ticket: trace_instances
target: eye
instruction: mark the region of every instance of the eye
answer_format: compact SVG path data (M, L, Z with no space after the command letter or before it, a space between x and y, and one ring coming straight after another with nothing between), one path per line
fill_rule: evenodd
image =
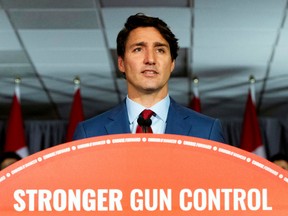
M133 49L133 52L139 52L143 49L140 47L135 47L137 48Z
M157 51L159 53L165 53L165 49L163 48L158 48Z

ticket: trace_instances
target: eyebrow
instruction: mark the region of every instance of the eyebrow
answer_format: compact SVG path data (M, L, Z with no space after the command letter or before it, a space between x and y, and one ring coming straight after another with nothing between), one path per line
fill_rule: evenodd
M159 42L155 42L157 43L154 43L155 47L163 47L161 46L166 47L168 48L169 47L168 44Z
M154 47L165 47L169 48L169 45L164 43L159 42L155 42L154 45ZM131 45L130 48L137 46L145 46L146 43L144 42L138 42L136 43Z

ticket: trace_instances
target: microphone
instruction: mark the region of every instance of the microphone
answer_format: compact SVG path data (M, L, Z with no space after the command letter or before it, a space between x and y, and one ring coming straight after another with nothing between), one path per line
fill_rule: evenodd
M150 127L152 123L152 120L150 118L146 119L144 119L142 115L140 115L137 120L138 125L142 127Z

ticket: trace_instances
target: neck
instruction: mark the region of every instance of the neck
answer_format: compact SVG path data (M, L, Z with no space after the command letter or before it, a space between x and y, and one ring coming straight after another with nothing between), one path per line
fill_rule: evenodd
M163 99L168 95L168 93L167 91L164 95L163 93L159 94L154 93L148 94L132 94L128 92L128 97L132 100L138 103L147 108L149 108L151 107Z

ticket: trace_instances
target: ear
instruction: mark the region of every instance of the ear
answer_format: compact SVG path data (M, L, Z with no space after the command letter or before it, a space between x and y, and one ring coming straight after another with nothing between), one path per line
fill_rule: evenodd
M125 70L124 61L122 57L118 56L118 69L123 73L125 73Z
M173 72L175 67L176 62L175 58L172 62L170 72L171 70L171 74Z

